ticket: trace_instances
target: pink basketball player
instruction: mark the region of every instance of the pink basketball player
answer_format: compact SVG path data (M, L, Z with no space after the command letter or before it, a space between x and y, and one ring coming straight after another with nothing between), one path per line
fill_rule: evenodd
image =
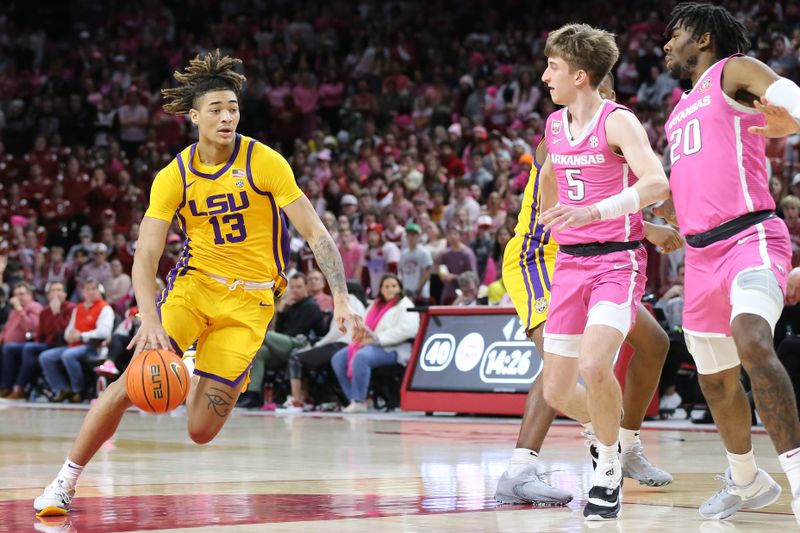
M724 8L708 4L687 3L676 6L667 30L666 65L675 77L691 79L693 88L684 94L664 126L670 143L672 203L665 204L661 211L669 217L676 214L681 232L686 235L684 327L687 346L695 360L704 393L725 445L729 464L723 488L699 508L704 518L725 519L740 509L762 508L776 501L782 489L766 472L756 467L750 435L750 410L739 380L742 364L750 377L756 407L777 450L793 491L792 509L800 521L800 427L792 385L773 348L773 331L783 306L792 250L786 225L774 215L775 204L769 193L763 135L777 137L797 132L800 115L800 89L795 83L780 77L758 60L740 55L749 47L746 28Z
M584 514L587 520L617 519L621 509L621 469L618 454L618 440L621 410L621 392L613 372L613 360L630 329L644 289L646 253L641 244L644 232L640 208L668 198L668 183L659 160L652 151L643 127L627 108L601 98L597 87L619 57L613 34L582 24L571 24L548 35L545 51L549 64L542 77L555 103L567 106L548 117L546 139L549 157L543 174L556 176L559 204L543 214L541 220L560 245L552 282L552 296L544 336L544 397L550 405L577 420L591 420L598 442L597 465ZM586 384L586 389L576 383L579 373Z

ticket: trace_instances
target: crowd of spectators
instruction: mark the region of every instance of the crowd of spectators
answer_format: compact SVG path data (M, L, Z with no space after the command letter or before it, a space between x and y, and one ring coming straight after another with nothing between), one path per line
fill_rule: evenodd
M510 303L501 281L502 254L519 214L521 197L548 114L555 109L539 79L545 66L543 48L548 31L575 17L616 32L622 56L614 69L618 99L638 113L658 154L667 153L663 121L685 86L670 78L663 68L663 30L674 2L645 1L524 3L515 0L426 2L235 0L225 2L148 0L134 4L88 0L75 5L6 3L0 9L0 255L4 269L0 299L0 323L8 316L13 288L23 281L30 285L33 299L47 306L49 286L61 282L70 302L78 302L87 279L98 280L119 324L134 306L129 273L153 175L197 136L188 120L163 113L159 90L172 84L172 73L197 54L217 48L243 60L242 71L249 78L242 95L239 131L278 149L289 161L297 179L339 245L348 278L361 282L370 300L379 297L382 276L397 272L408 297L417 303L470 305ZM722 1L750 31L752 53L783 75L797 80L800 63L800 2L792 0ZM792 235L796 264L800 263L800 136L768 141L772 191ZM647 288L656 303L679 298L681 252L663 256L651 246ZM331 305L306 242L293 238L291 270L309 274L307 291L324 313ZM173 226L158 272L163 278L181 253L182 238Z

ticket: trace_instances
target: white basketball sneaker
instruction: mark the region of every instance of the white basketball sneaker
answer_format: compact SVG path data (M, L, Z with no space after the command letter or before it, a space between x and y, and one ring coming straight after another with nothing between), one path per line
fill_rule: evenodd
M743 486L735 485L731 477L731 472L730 468L726 470L725 476L717 476L724 484L723 488L717 493L706 501L699 509L700 515L707 519L723 520L732 516L740 509L757 509L765 507L775 502L781 494L781 486L763 470L759 468L756 477L750 484Z
M75 494L75 488L69 486L65 480L58 478L44 489L43 494L36 498L33 505L38 516L51 516L66 515L70 509L70 504Z

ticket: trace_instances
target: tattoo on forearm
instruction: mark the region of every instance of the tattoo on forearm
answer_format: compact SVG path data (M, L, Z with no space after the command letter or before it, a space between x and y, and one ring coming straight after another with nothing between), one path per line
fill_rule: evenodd
M327 279L333 294L342 293L347 292L343 263L339 252L331 236L327 232L313 241L309 243L313 252L318 265L320 269Z
M205 393L209 401L208 408L209 410L213 410L216 415L220 417L227 417L230 412L231 406L233 402L233 397L225 391L216 387L210 387L209 392Z

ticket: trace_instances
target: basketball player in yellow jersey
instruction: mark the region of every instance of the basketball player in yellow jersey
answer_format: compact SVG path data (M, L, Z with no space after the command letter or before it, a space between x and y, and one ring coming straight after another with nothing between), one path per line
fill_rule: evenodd
M221 55L218 51L192 60L185 72L175 74L180 86L163 91L167 113L188 114L199 131L199 141L183 151L156 176L152 189L150 205L142 221L133 270L133 284L141 315L141 327L130 344L138 352L144 349L172 349L180 353L197 340L196 366L187 403L189 436L198 444L209 443L225 424L248 377L251 362L262 342L274 310L274 290L286 284L283 274L285 259L282 241L287 235L281 213L285 213L312 249L319 266L327 278L334 296L334 319L343 332L348 322L356 340L364 336L363 320L349 306L344 272L338 249L308 200L297 187L291 169L283 157L261 143L236 133L239 117L238 95L246 78L233 70L242 61ZM101 395L88 413L79 434L58 476L33 503L38 515L67 514L81 470L116 429L126 409L131 406L123 375ZM171 221L176 217L186 237L183 254L168 278L166 289L158 296L156 272Z
M534 163L523 196L522 206L514 236L506 246L502 273L504 283L530 339L541 349L550 296L550 281L555 263L558 246L539 222L539 215L550 206L541 205L544 191L548 198L556 198L541 188L547 180L541 179L550 171L546 148L543 140L534 154ZM658 383L669 345L667 335L647 310L640 306L635 325L626 339L637 352L628 368L623 400L624 414L620 429L621 458L624 474L647 486L659 486L671 483L673 477L649 463L643 454L639 436L641 425ZM508 467L499 480L495 498L502 503L531 503L543 505L565 505L573 499L569 492L549 485L544 479L542 466L538 458L544 439L555 417L555 411L544 401L541 374L530 389L517 443ZM671 227L646 224L646 238L668 253L683 246L680 234ZM598 87L603 98L614 100L613 80L609 74ZM583 424L591 434L591 424L588 420Z

